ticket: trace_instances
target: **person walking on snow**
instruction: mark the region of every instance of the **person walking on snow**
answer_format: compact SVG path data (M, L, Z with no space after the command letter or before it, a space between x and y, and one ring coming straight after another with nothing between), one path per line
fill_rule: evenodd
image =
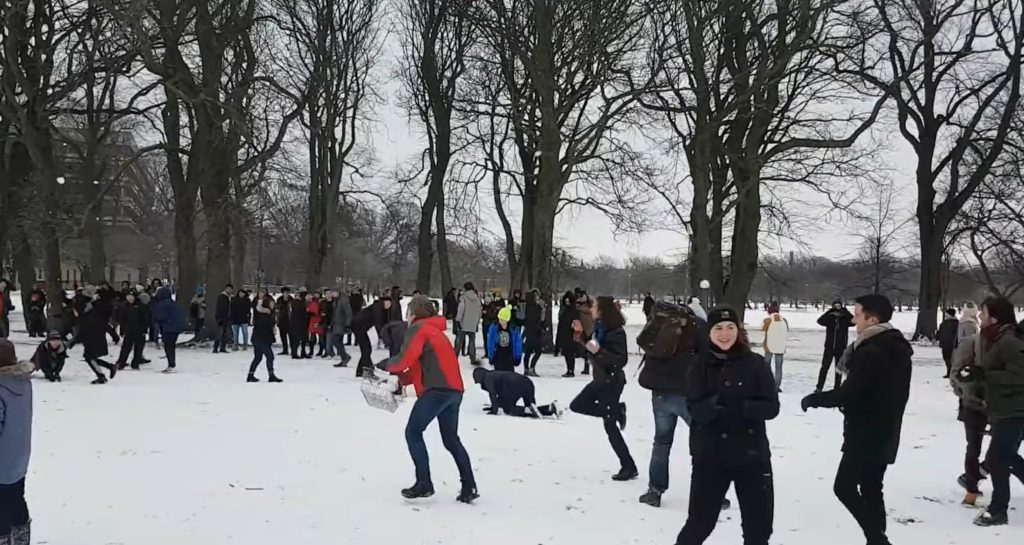
M686 380L687 407L692 419L690 438L692 469L688 517L676 540L676 545L702 545L714 531L729 487L734 485L741 509L744 545L767 545L773 529L774 488L770 446L766 431L766 421L776 418L780 410L777 390L771 372L761 356L753 352L745 340L739 315L730 308L713 309L708 318L710 349L702 352L691 365Z
M986 411L991 428L991 439L986 464L991 473L993 492L989 508L975 519L974 524L981 526L1007 525L1010 496L1010 477L1011 473L1024 485L1024 459L1018 452L1024 436L1024 340L1019 338L1013 304L1005 298L992 297L983 302L979 316L981 328L977 341L980 345L979 356L974 366L964 368L958 374L960 381L968 383L980 381L983 386Z
M410 302L412 320L400 353L386 361L386 370L398 376L401 384L414 386L418 398L411 411L405 433L410 453L415 466L416 481L413 486L401 491L403 497L410 499L430 497L435 493L431 476L427 449L422 434L432 421L437 420L443 444L453 457L458 468L462 485L457 501L470 504L479 496L469 456L458 434L459 412L463 397L464 387L455 350L445 334L447 323L443 316L437 316L433 303L426 296L416 295Z
M601 418L610 443L619 461L620 470L611 477L616 481L626 481L634 479L638 476L637 466L621 433L626 428L626 405L620 399L626 383L625 368L628 362L627 336L624 329L625 319L611 297L600 296L592 309L592 315L595 321L600 321L601 327L595 329L593 339L586 342L585 348L593 359L595 368L592 379L570 404L570 410L579 414Z
M476 342L476 336L482 317L482 309L480 297L472 282L465 282L464 291L460 298L456 312L455 321L459 324L455 347L456 353L460 354L465 349L469 350L471 364L478 365Z
M890 545L886 533L886 513L883 491L883 481L888 466L895 463L899 447L902 424L910 388L913 350L901 332L890 323L894 310L888 298L878 293L857 297L854 318L858 339L842 353L838 366L848 371L847 380L834 390L810 394L803 399L801 405L804 411L810 408L839 408L844 416L844 438L841 459L834 483L834 493L859 524L869 545Z
M116 366L105 361L101 358L108 355L108 347L105 336L110 336L115 344L119 342L120 338L102 311L97 308L97 304L100 300L99 294L94 294L91 303L87 305L84 314L79 317L79 328L74 342L83 346L83 356L90 368L97 377L91 384L105 384L109 379L101 372L101 368L108 369L111 380L115 377L117 370Z
M265 357L268 376L268 382L275 383L284 382L275 375L274 364L275 356L273 348L275 338L274 300L269 294L265 294L258 300L253 318L253 329L252 340L254 355L253 361L251 362L247 378L247 382L251 383L260 381L254 375Z
M762 330L764 334L764 344L765 360L770 369L774 362L774 376L777 388L780 393L783 379L783 361L787 346L787 341L789 330L788 321L781 316L778 302L772 302L768 309L768 315L762 323Z
M537 406L534 383L528 376L506 371L491 371L481 367L473 370L473 380L490 396L490 405L485 409L488 414L495 415L499 414L499 410L510 416L536 418L559 415L558 407L554 402L541 406ZM524 404L519 405L520 399Z
M0 339L0 545L31 545L31 520L25 497L25 485L31 453L33 409L33 391L31 381L33 363L26 361L18 362L14 345L6 339Z
M853 326L853 316L843 305L842 301L835 300L830 309L823 314L817 321L818 325L826 328L826 336L821 366L815 391L820 392L824 387L831 365L835 362L837 367L835 371L835 386L837 390L842 383L842 375L839 371L838 366L839 359L846 349L848 342L849 328Z
M984 465L981 461L983 442L987 430L988 418L986 413L984 385L981 380L965 380L984 365L984 357L981 352L983 344L977 335L962 341L953 356L950 371L950 384L958 399L958 420L963 423L966 441L964 472L958 479L958 483L965 489L964 505L975 505L977 498L981 493L979 486L981 480L985 479ZM955 335L958 322L954 316L952 320L955 343Z
M543 335L546 328L544 307L540 304L538 295L536 291L531 291L526 294L524 306L523 334L524 374L528 376L537 377L536 366L542 354L543 344Z
M959 322L956 317L956 310L951 308L945 311L943 320L938 329L937 336L946 368L946 372L943 378L950 378L951 369L954 352L960 343L959 334Z
M187 323L184 314L173 299L171 287L164 286L157 289L153 311L154 319L160 334L168 366L161 372L167 374L176 372L176 345L179 335L187 330Z
M513 327L511 323L513 311L513 306L507 306L498 311L498 321L491 325L487 338L487 358L495 370L514 372L516 367L522 362L523 350L523 342L519 329Z

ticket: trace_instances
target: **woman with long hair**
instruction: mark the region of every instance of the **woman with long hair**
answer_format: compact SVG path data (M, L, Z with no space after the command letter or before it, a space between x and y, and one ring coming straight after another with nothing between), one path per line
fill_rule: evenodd
M544 309L539 302L537 292L531 291L526 294L525 305L525 317L523 326L524 356L523 360L524 366L524 374L534 377L538 376L535 369L541 355L543 346L544 318Z
M574 338L573 322L578 320L578 311L575 305L575 297L573 292L569 291L560 299L557 329L556 330L556 347L562 354L566 363L566 372L562 378L570 378L575 376L575 362L579 346Z
M677 538L676 545L701 545L714 531L728 488L733 484L740 503L744 543L748 545L767 545L772 532L774 496L771 457L765 422L777 417L780 407L774 377L761 356L752 352L743 333L739 315L730 308L718 308L708 315L710 350L705 351L691 364L687 379L687 403L691 418L690 447L692 470L688 519Z
M598 296L596 305L591 308L595 323L600 322L601 327L595 329L592 337L584 346L591 356L594 367L593 378L570 404L572 412L601 418L612 447L619 460L620 470L611 479L618 481L634 480L638 475L638 470L621 433L626 425L626 406L620 399L626 383L625 367L628 362L627 339L624 328L625 320L612 297Z

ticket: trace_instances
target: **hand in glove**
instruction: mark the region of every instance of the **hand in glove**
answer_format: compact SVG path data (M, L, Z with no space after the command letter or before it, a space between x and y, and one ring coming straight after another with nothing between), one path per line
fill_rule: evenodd
M808 408L816 408L817 406L815 403L815 394L811 394L804 397L801 402L801 407L803 412L807 412Z

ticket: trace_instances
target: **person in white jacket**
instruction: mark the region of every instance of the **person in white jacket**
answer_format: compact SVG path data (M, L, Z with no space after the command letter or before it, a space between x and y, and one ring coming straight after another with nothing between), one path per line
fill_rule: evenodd
M694 296L690 298L688 305L690 309L694 312L695 316L701 320L706 322L708 318L707 312L705 310L702 306L701 301L699 297Z
M780 393L783 375L783 365L784 355L786 351L789 328L788 323L780 314L779 303L773 301L768 309L768 315L763 322L765 362L771 367L774 361L774 375L777 388Z
M959 323L957 335L958 345L963 344L968 340L976 335L980 332L979 318L978 316L979 312L975 303L971 302L965 302Z
M478 364L476 345L475 339L477 330L480 326L482 315L482 308L480 298L472 282L467 282L464 286L464 291L460 298L455 320L459 325L455 346L456 355L461 354L468 338L471 363Z

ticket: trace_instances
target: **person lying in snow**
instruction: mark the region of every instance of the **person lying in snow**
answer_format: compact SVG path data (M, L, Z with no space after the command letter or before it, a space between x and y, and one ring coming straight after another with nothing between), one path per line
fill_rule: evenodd
M529 377L510 371L492 371L482 368L476 368L473 372L473 379L475 383L480 384L482 389L489 394L491 405L486 409L489 414L497 415L500 408L506 414L519 417L539 418L543 416L560 416L560 412L555 402L541 406L536 406L535 386ZM518 404L521 399L524 405Z

